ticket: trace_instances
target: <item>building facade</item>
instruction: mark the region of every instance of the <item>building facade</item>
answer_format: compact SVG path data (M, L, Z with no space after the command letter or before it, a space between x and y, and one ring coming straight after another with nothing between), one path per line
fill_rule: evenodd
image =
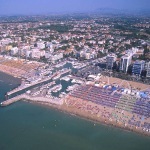
M121 57L120 66L120 70L126 73L128 70L129 65L131 64L132 56L130 55L126 55Z
M107 69L112 69L114 62L116 62L117 56L114 54L109 54L106 59L106 65Z
M144 70L145 62L146 61L135 61L133 65L132 72L133 75L141 75L142 70Z
M146 77L150 77L150 62L147 62L146 67L147 72Z

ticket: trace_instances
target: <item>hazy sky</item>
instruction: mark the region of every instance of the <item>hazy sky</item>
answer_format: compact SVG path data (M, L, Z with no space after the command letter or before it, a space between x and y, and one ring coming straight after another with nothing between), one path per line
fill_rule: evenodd
M0 14L35 14L55 12L65 12L84 11L91 11L95 10L99 8L108 8L127 9L131 9L129 10L136 9L150 9L150 0L0 0Z

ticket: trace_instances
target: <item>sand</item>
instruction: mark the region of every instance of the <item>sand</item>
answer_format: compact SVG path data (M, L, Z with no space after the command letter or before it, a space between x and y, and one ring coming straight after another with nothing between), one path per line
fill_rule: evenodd
M147 85L142 83L130 81L124 80L117 78L112 77L102 76L102 79L101 77L100 82L105 82L105 83L110 85L115 83L116 84L121 86L122 87L130 89L130 88L144 90L149 88L150 90L150 85Z
M58 105L47 102L46 103L44 102L32 101L32 100L28 102L31 102L44 105L49 107L57 109L60 111L66 112L70 114L78 116L82 118L90 120L98 123L116 127L129 131L132 131L145 136L150 136L150 132L144 131L143 132L142 127L138 127L128 124L128 120L134 115L136 119L136 121L138 121L140 120L138 115L130 113L126 111L122 112L123 111L116 108L114 109L109 107L105 107L88 101L72 97L73 96L67 96L64 98L64 102L62 105ZM147 121L149 121L150 123L150 119L149 117ZM116 117L112 115L112 114L116 115Z
M25 74L26 74L32 70L33 70L39 67L40 66L42 65L38 62L36 62L28 63L22 60L10 60L2 58L0 58L1 62L0 63L0 71L6 73L15 77L20 77Z

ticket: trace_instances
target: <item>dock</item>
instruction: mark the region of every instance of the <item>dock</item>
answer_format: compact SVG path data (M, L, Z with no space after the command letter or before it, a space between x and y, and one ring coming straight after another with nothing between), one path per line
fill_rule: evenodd
M50 80L55 76L57 75L55 74L50 77L36 83L33 83L29 85L22 87L15 88L15 89L9 92L7 92L8 97L9 96L15 93L26 89L31 87L42 83Z
M50 80L58 74L56 73L52 75L52 76L38 82L34 83L31 84L26 86L22 87L15 88L15 89L9 92L7 92L7 96L9 96L20 91L25 90L31 87L36 85L41 84ZM59 74L62 75L71 71L71 69L67 69L69 70L66 70Z

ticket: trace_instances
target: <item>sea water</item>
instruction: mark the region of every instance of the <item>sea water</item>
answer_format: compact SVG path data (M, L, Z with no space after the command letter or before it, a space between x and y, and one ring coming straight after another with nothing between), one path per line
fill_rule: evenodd
M150 138L131 132L126 131L116 128L98 124L96 124L90 121L82 119L78 117L70 115L48 107L29 103L20 101L9 106L5 107L0 107L0 150L150 150ZM14 88L19 84L19 80L5 74L0 73L0 101L4 100L4 96L6 92Z

